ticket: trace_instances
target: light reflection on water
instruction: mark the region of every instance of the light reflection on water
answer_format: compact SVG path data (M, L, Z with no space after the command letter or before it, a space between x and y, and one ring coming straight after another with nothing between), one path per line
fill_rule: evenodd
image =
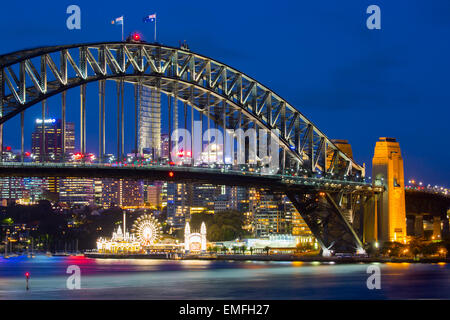
M19 257L7 259L0 258L0 299L419 299L437 298L442 299L450 299L450 264L411 264L395 263L377 264L381 270L381 290L369 290L366 285L368 264L334 264L319 262L270 262L193 260L189 261L130 259L91 259L83 257L58 257L36 256L35 258ZM67 266L76 264L82 269L81 290L66 290ZM31 272L30 292L25 291L25 272Z

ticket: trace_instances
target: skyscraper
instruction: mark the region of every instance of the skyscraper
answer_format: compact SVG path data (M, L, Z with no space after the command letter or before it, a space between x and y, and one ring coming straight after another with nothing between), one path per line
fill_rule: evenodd
M162 206L162 191L163 183L158 181L154 182L155 181L151 182L148 182L144 183L143 188L144 186L144 193L145 203L153 207L154 207L158 208Z
M41 119L36 119L34 132L32 134L32 152L35 157L35 161L42 162L44 161L57 162L66 160L63 154L63 144L62 119L45 119L43 124ZM65 131L65 148L66 154L74 151L75 147L75 125L71 122L66 122ZM44 127L44 135L41 133Z
M62 179L59 179L59 202L69 205L87 205L91 204L95 202L95 180L87 178L66 178Z
M141 154L147 154L153 159L158 159L161 154L161 100L160 93L158 90L142 86L140 91L139 122L138 126L139 128L138 151Z
M141 181L122 179L114 179L108 178L102 180L102 191L101 202L104 208L109 208L114 206L127 207L141 207L144 203L143 186L143 182Z
M189 216L188 195L187 184L167 183L167 220L169 225L175 229L181 229L184 227L186 220L189 221Z
M161 158L167 160L169 159L169 135L167 134L162 134L161 137Z

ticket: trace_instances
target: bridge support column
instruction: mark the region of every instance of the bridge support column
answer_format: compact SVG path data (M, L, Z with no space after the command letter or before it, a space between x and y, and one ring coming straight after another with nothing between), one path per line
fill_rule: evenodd
M3 162L3 124L4 123L0 124L0 162Z
M184 129L187 130L187 107L188 107L186 102L183 103L184 119ZM187 153L188 150L190 150L191 150L192 146L188 149L187 141L187 139L183 139L183 143L184 157L184 161L186 161ZM192 132L191 133L192 135Z
M134 91L135 107L135 111L134 136L134 148L135 160L137 159L138 149L138 96L139 92L138 91L139 86L136 82L136 84L134 84ZM152 156L152 161L154 158L154 156Z
M379 235L381 241L390 241L403 242L406 238L406 220L405 199L404 182L403 161L399 144L394 138L381 137L376 143L373 160L373 180L376 186L382 185L387 189L384 193L382 206L383 206L382 214L379 221Z
M45 125L46 109L46 105L47 103L45 99L43 100L42 101L42 115L41 134L41 141L40 156L40 160L41 162L45 162L46 160L46 142Z
M61 104L61 108L62 108L61 112L62 118L62 124L61 132L62 130L61 139L62 139L61 143L62 153L61 158L62 156L62 162L65 162L66 160L66 111L66 91L63 91L61 95L61 100L62 98Z
M3 115L4 109L3 111L4 99L4 83L5 85L4 78L4 69L1 69L0 72L0 117L4 116ZM0 126L0 162L3 162L3 123L1 123Z
M172 100L170 95L168 95L168 130L169 150L168 154L169 158L169 162L172 162L172 129Z
M363 243L371 243L377 241L377 198L376 200L377 195L373 194L366 197L361 197L360 204L360 211L362 211L357 213L360 217L360 237Z
M85 159L84 157L86 150L86 85L82 84L80 88L80 150L83 155L83 160Z
M193 166L195 162L196 154L195 152L197 151L195 147L194 146L194 133L195 135L194 128L194 116L193 97L193 87L191 87L190 92L189 102L191 109L191 126L190 130L191 134L191 165Z
M104 161L105 143L105 80L101 80L99 83L99 159L98 159L100 164Z
M21 157L20 155L21 163L25 162L24 161L24 111L22 111L20 115L21 134Z
M124 133L125 135L124 128L124 81L125 80L121 79L120 86L120 90L121 90L120 94L121 98L121 109L120 113L121 123L121 142L120 140L121 146L121 154L122 160L124 157L124 152L125 154L124 145Z
M419 237L423 237L424 233L423 218L423 216L419 214L414 217L414 236Z
M122 157L123 153L122 146L122 132L123 132L122 128L123 122L122 118L123 112L123 104L120 103L123 102L123 99L121 100L122 86L122 80L118 80L116 84L117 88L117 160L118 162L122 162Z
M441 218L438 216L433 216L433 236L435 240L440 240L442 235L441 234Z

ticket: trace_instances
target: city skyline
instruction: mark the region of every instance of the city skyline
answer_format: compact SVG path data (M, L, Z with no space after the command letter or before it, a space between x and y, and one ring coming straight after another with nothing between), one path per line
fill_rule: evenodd
M204 317L280 318L280 310L295 314L300 300L418 300L449 299L450 287L450 142L448 132L450 91L446 89L450 72L450 2L439 0L428 3L410 0L346 2L326 1L187 1L123 3L117 0L64 3L44 0L3 3L0 18L4 45L0 49L0 285L0 299L53 300L157 300L165 318ZM333 303L331 313L353 312L354 303L344 309ZM97 308L105 317L105 308Z
M327 10L312 4L265 4L260 8L256 7L247 21L239 21L230 25L226 32L236 33L238 28L247 28L256 24L264 29L254 40L249 42L243 36L226 37L224 28L215 22L214 27L220 41L213 39L210 31L195 32L200 24L182 18L187 10L194 10L198 16L202 11L201 4L169 10L165 4L143 5L142 11L158 12L159 22L158 41L176 47L179 40L186 40L193 51L215 57L260 80L288 100L316 124L332 139L346 139L352 146L356 161L360 164L365 163L369 170L375 143L380 136L395 137L402 147L405 161L405 178L413 178L434 185L448 185L450 174L448 170L440 171L446 166L450 148L446 139L433 138L446 135L448 112L445 106L450 99L442 86L448 65L444 58L449 51L448 44L436 41L449 31L448 22L439 17L440 27L425 22L431 19L430 12L445 12L445 2L437 1L423 9L422 5L407 7L407 15L401 3L382 2L383 12L383 29L375 32L365 29L364 4L355 7L347 4L326 3ZM117 10L112 5L94 19L82 20L82 30L70 31L64 27L65 7L61 4L52 7L48 14L61 15L61 22L49 19L38 29L25 32L13 21L21 21L21 16L8 15L1 23L17 29L21 37L5 36L9 44L8 51L42 44L41 38L47 35L47 28L52 30L51 39L45 40L51 44L105 40L120 40L119 30L109 24L112 17L118 16ZM271 40L276 34L280 37L277 43L286 44L301 53L290 71L272 69L268 74L261 67L269 56L262 50L252 49L273 44ZM130 8L120 9L126 20L126 33L136 30L142 33L145 40L152 41L153 29L141 23L140 5ZM5 129L5 144L18 146L17 137L7 127L19 124L17 116ZM68 111L68 119L78 121L78 101L68 97L69 104L75 106ZM170 26L171 17L180 18L186 31L180 33L179 28ZM293 28L287 28L280 22L281 17L291 17L294 13L302 19L290 19ZM87 19L91 11L91 4L81 1L80 6ZM39 107L34 107L27 112L26 119L39 117ZM49 114L59 109L58 101L48 100ZM406 16L415 22L413 33L406 31ZM277 53L276 59L294 59L290 53ZM322 19L315 20L307 15L311 11L320 12ZM96 137L97 130L88 126L88 138ZM380 77L381 70L389 70L390 80ZM92 108L88 108L88 123L90 112L96 113L97 107L95 101ZM360 43L355 43L350 35L366 39ZM96 92L88 90L87 97L95 100ZM415 72L405 68L407 63L417 66ZM436 71L432 78L426 76L431 69ZM115 108L114 99L109 99L110 108ZM268 10L275 13L272 20L267 15ZM375 130L366 130L376 122ZM312 64L311 59L313 54L318 56ZM13 9L15 4L5 4ZM331 28L338 23L341 28ZM89 152L95 152L97 148L93 147ZM166 102L164 98L162 102L164 109ZM430 113L430 106L436 111ZM225 14L217 11L218 16ZM418 147L425 145L429 148Z

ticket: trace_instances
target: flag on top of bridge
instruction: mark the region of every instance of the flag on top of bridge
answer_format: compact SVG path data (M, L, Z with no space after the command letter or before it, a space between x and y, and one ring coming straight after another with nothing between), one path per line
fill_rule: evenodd
M112 22L112 24L123 25L123 16L121 16L113 20L112 20L111 24Z
M113 20L112 21L111 23L114 24L123 26L122 27L122 42L124 39L124 17L123 15Z
M156 13L152 14L151 14L143 18L143 21L144 23L149 22L154 22L152 21L156 22L154 24L154 40L156 43L156 23L157 25L156 18Z
M146 22L152 22L156 20L156 13L149 15L143 18L143 21Z

